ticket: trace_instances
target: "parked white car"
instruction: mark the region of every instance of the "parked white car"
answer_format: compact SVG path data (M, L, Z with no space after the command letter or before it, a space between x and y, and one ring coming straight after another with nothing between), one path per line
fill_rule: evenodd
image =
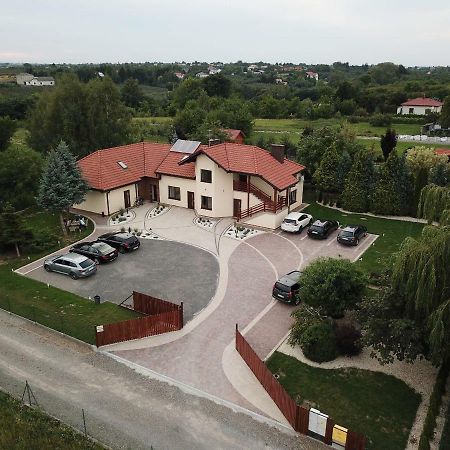
M303 213L297 212L292 212L287 215L281 224L281 229L286 232L299 233L312 222L313 218L311 215Z

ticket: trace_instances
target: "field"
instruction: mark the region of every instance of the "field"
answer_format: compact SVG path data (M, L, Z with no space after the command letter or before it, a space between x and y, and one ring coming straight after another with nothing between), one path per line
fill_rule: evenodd
M104 447L91 441L67 426L36 409L25 406L5 393L0 392L0 448L11 450L30 450L53 449L76 450L102 450Z
M341 224L361 224L366 226L369 232L379 236L372 246L368 249L357 263L368 275L372 273L379 274L389 263L389 259L399 248L404 239L409 236L418 237L421 233L424 225L419 223L409 222L378 218L367 215L355 213L351 214L343 213L337 210L320 205L316 203L313 203L304 210L315 218L332 220L336 220Z
M292 357L276 352L269 360L267 364L271 371L280 375L279 380L292 397L301 402L306 401L316 408L332 417L337 424L366 435L366 446L367 450L403 450L406 446L408 436L421 400L421 396L403 382L395 377L378 372L350 368L342 369L327 369L315 368L304 364Z

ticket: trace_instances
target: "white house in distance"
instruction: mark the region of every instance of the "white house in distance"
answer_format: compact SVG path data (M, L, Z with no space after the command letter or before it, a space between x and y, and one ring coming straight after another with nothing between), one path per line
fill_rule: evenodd
M425 115L432 112L440 113L442 109L443 103L437 100L429 98L423 97L418 97L420 98L411 99L401 104L397 109L397 114L408 115Z
M34 77L34 75L27 73L20 73L16 75L16 83L19 85L25 85L27 81L28 82L31 81Z
M306 77L311 79L315 79L313 80L318 81L319 77L318 73L317 73L313 71L307 71L306 73Z
M78 209L108 216L124 208L131 207L138 196L145 199L195 210L198 215L216 218L230 217L247 224L273 229L278 228L287 213L301 205L303 194L303 175L304 166L284 158L284 146L274 145L271 152L254 146L232 143L224 143L208 147L199 142L178 140L174 145L144 142L118 147L99 150L81 159L78 163L83 176L91 187L84 202L73 206Z

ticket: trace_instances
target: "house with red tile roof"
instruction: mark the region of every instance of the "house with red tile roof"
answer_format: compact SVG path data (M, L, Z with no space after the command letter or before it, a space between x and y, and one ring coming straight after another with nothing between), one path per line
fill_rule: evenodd
M410 99L400 105L397 109L397 114L408 115L424 115L428 114L432 112L440 113L443 105L443 103L437 100L429 98L423 97L418 98Z
M303 166L285 158L283 146L273 144L271 152L255 146L233 143L225 143L207 147L199 142L178 140L174 145L144 142L96 151L78 161L83 176L91 188L83 203L73 206L79 209L108 216L124 208L130 208L138 197L151 201L192 209L199 215L216 218L231 217L248 224L274 229L278 227L287 213L301 205L303 194Z
M243 132L241 130L233 129L223 129L222 131L226 133L229 137L230 141L235 143L242 144L244 143L245 136Z

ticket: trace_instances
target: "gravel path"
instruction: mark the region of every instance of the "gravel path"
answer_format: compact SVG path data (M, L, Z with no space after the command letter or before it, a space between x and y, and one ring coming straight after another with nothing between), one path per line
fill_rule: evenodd
M82 430L82 407L85 411L88 434L116 449L171 449L298 449L311 450L323 448L321 444L306 437L298 437L292 433L282 431L205 399L186 394L176 387L141 376L129 368L93 351L89 346L79 343L0 310L0 388L20 398L27 379L40 406L50 414L77 428Z
M374 358L370 358L370 349L365 349L357 356L350 358L341 356L332 361L323 363L316 363L306 358L303 353L300 347L292 347L285 341L277 350L283 353L292 356L304 363L314 367L318 367L326 369L335 369L347 367L351 367L385 373L402 380L416 391L422 395L422 400L419 406L414 423L411 430L406 450L414 450L418 448L418 442L423 426L428 409L430 396L433 389L438 369L425 360L420 360L413 363L413 364L396 360L391 364L382 365Z

